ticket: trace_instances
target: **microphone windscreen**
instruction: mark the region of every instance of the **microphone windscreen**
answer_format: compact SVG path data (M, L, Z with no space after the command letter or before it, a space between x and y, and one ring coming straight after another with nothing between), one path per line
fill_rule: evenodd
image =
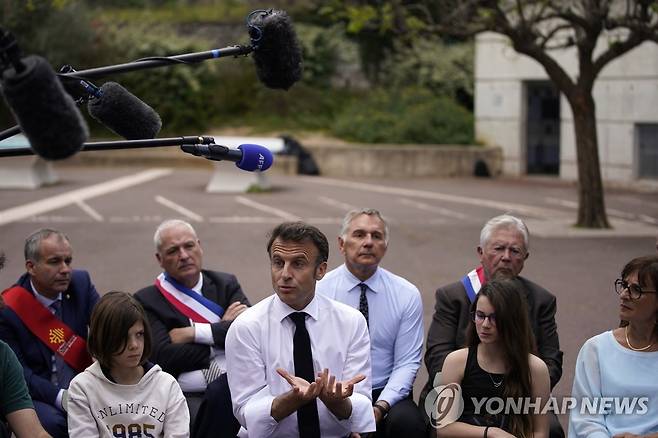
M285 11L273 10L256 15L250 23L254 27L261 30L260 40L256 42L256 47L253 55L259 80L269 88L288 90L293 84L301 79L302 73L302 52L290 19ZM251 28L252 38L257 31Z
M161 118L155 110L117 83L109 81L101 86L102 97L89 100L88 109L91 116L117 134L129 140L148 139L155 138L162 126Z
M72 98L66 92L51 66L44 58L37 56L29 56L21 60L26 69L19 73L12 68L5 70L2 75L3 81L2 93L21 129L29 141L32 149L36 154L48 160L64 159L73 155L81 149L89 134L86 123Z
M269 149L259 145L251 144L242 144L237 148L242 151L242 157L240 161L236 162L236 166L242 170L253 171L257 170L264 171L270 168L273 162L273 156Z

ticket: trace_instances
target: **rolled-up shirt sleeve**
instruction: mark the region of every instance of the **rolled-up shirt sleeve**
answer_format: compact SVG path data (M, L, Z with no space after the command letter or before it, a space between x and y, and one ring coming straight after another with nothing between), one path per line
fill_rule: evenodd
M242 426L249 431L249 435L254 437L271 435L275 430L278 423L271 416L271 406L274 399L266 382L266 368L259 351L259 341L255 332L255 327L245 324L232 324L227 334L226 343L227 375L232 397L234 415Z
M363 433L376 431L376 427L372 405L372 388L370 354L370 341L367 326L364 318L360 318L355 329L353 338L349 344L350 348L347 352L345 365L342 374L343 380L348 380L360 374L366 375L366 379L355 385L354 392L350 398L352 405L352 412L349 418L340 422L348 432L354 432Z
M378 398L386 401L392 406L410 394L416 375L421 363L423 338L423 321L422 302L418 291L408 303L400 324L395 342L393 370L386 385Z

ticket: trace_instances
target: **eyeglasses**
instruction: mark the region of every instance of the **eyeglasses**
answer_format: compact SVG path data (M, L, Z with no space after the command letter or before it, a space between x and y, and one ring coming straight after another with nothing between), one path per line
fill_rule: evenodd
M622 279L616 279L614 283L615 292L620 296L624 290L628 290L629 296L631 300L639 300L643 293L656 293L656 290L645 290L641 288L638 284L631 284L626 281Z
M477 324L481 324L488 318L490 324L495 325L496 325L496 317L495 313L487 314L481 311L475 311L470 313L473 321Z

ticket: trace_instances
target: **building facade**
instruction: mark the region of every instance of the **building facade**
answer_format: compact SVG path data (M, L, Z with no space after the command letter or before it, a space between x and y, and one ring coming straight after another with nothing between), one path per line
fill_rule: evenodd
M477 36L475 55L475 103L476 137L482 143L503 148L503 173L510 175L541 174L555 175L567 180L577 180L577 168L573 117L567 100L550 81L542 66L532 59L515 51L505 36L492 33L484 33ZM654 184L658 179L658 44L647 42L606 66L595 83L594 94L596 106L600 164L604 181L624 183L645 180ZM577 72L577 61L575 48L551 53L573 78Z

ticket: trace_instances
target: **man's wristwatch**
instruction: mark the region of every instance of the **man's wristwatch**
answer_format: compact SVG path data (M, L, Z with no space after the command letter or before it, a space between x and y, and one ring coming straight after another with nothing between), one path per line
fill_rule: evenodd
M373 406L375 409L379 410L382 416L382 419L386 417L387 416L390 409L385 403L376 402Z

